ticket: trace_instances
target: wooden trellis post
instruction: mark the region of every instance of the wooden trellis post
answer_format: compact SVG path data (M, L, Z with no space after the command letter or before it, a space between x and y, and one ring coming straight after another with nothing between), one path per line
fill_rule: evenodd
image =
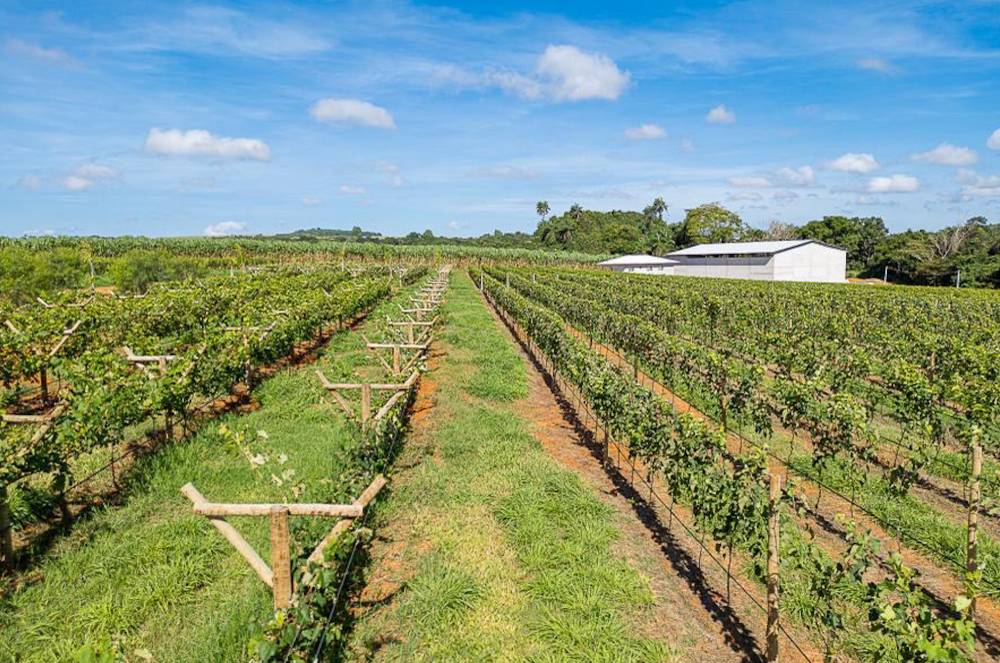
M772 472L770 476L767 532L768 538L767 561L767 616L766 639L766 660L770 663L777 662L779 653L779 603L780 575L779 556L780 542L779 523L780 515L778 507L781 493L781 475Z
M967 543L967 571L971 578L978 572L977 547L978 514L981 496L980 479L982 470L983 456L981 444L975 443L971 447L972 459L972 469L970 477L968 508ZM970 618L974 617L976 606L976 601L973 593L970 609Z
M378 474L358 499L349 505L327 504L233 504L211 503L190 483L184 485L180 490L192 503L194 513L205 516L247 562L265 584L272 588L274 609L289 608L294 590L290 554L289 516L318 516L342 518L320 542L308 558L309 563L322 563L324 550L358 518L364 514L364 510L388 481ZM271 566L270 567L234 527L224 519L233 516L270 517ZM302 579L309 582L308 575Z
M419 343L381 342L373 343L362 335L368 349L372 351L375 356L387 371L394 375L399 375L409 370L419 358L425 354L429 346L429 342ZM384 359L379 350L391 349L391 364ZM415 352L404 364L402 357L403 350L411 350Z
M360 390L361 399L360 422L363 429L370 421L379 421L415 382L419 376L419 371L414 370L405 382L401 383L331 383L321 371L317 370L316 373L325 389L329 391L348 416L354 416L353 410L349 402L338 392L349 390ZM372 391L397 391L373 416L371 412L371 395Z

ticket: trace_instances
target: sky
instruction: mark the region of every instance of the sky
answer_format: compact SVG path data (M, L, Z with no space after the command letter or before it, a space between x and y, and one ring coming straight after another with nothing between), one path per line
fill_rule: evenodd
M535 201L547 200L556 214L576 203L592 209L641 209L659 195L668 203L668 221L682 220L685 208L718 201L761 229L773 221L800 223L831 214L883 217L890 230L943 228L977 215L1000 221L1000 2L804 2L783 0L730 2L477 2L442 4L387 1L204 4L103 1L60 3L4 1L0 11L0 234L205 235L288 232L299 228L363 228L397 236L412 231L464 236L535 228Z

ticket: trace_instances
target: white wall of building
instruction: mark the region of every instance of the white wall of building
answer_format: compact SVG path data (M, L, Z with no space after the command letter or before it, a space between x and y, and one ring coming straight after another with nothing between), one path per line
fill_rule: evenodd
M815 243L811 243L775 254L773 258L774 279L785 281L823 282L843 282L846 278L846 251Z
M674 268L675 275L718 278L818 282L844 282L846 277L846 251L814 243L810 243L772 254L756 254L725 256L689 256L673 255L669 257L679 262Z

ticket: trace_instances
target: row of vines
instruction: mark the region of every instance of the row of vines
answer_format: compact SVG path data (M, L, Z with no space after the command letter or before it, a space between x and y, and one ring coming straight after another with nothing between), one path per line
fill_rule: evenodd
M172 434L174 421L186 422L197 405L239 391L249 392L260 370L292 354L299 344L310 341L360 315L386 296L401 276L392 274L383 266L357 271L325 268L215 277L174 287L158 287L141 297L89 296L68 292L54 301L0 310L0 401L5 409L0 429L0 526L5 564L14 565L11 530L32 516L20 494L43 483L68 520L65 493L73 481L75 459L105 447L112 447L159 415L164 415L164 435ZM427 271L422 268L408 271L404 280L411 282Z
M690 293L665 297L657 288L668 287L654 279L626 279L616 275L563 270L490 269L476 275L498 308L510 314L563 376L575 385L609 434L626 445L630 454L663 480L672 499L691 508L694 527L721 549L739 549L750 561L747 574L763 582L766 546L767 478L774 454L767 441L783 426L808 431L822 464L833 458L864 461L860 436L875 428L864 411L866 401L832 377L854 376L847 383L866 382L873 368L893 359L888 353L860 368L833 358L810 365L796 351L786 351L788 362L781 365L777 351L757 362L746 361L747 349L739 346L722 352L721 332L702 343L703 332L689 326L696 305L679 304L672 317L646 309L655 299L694 298ZM782 614L816 632L828 657L841 652L862 660L962 660L972 655L974 627L970 617L971 598L980 587L971 584L943 611L930 609L930 600L900 557L880 554L878 542L868 533L848 522L842 556L818 545L803 512L808 507L793 485L785 491L781 541ZM609 345L627 352L636 364L672 385L679 385L716 406L707 420L679 410L596 352L567 322ZM955 389L930 396L932 410L947 412L940 420L952 439L965 439L991 424L968 405L984 395L970 388L967 393ZM731 430L742 428L749 443L737 449L727 444ZM645 283L654 293L638 299Z

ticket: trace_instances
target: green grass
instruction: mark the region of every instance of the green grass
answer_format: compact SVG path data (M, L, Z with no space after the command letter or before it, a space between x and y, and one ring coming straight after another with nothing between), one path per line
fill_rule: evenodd
M212 502L256 502L289 498L288 486L276 486L270 473L292 468L305 489L298 501L326 501L338 497L337 482L347 450L355 444L356 435L337 407L327 401L310 365L281 371L256 390L261 408L247 414L229 414L206 424L194 436L138 461L129 477L124 506L99 511L81 522L28 574L22 587L0 601L0 660L37 661L69 660L83 644L116 641L126 655L145 648L159 661L234 661L243 659L250 628L270 613L270 592L233 549L203 518L192 514L190 503L178 491L189 480ZM334 335L320 364L331 379L346 377L375 363L365 352L358 332ZM273 459L283 452L288 462L255 471L247 460L219 434L220 424L245 433ZM266 518L231 519L265 560L270 558ZM310 543L332 524L327 519L293 519L293 538ZM381 319L396 306L386 303L373 313L373 319Z
M349 650L358 659L437 661L458 660L609 661L662 661L673 657L670 646L643 633L643 620L650 616L654 599L647 579L613 554L612 547L618 535L612 511L574 474L559 467L535 439L517 406L528 394L526 367L510 342L488 313L467 275L455 276L444 312L446 324L442 339L447 354L433 376L438 384L428 430L423 432L424 457L384 505L380 527L401 533L407 543L403 559L405 584L389 603L361 618Z

